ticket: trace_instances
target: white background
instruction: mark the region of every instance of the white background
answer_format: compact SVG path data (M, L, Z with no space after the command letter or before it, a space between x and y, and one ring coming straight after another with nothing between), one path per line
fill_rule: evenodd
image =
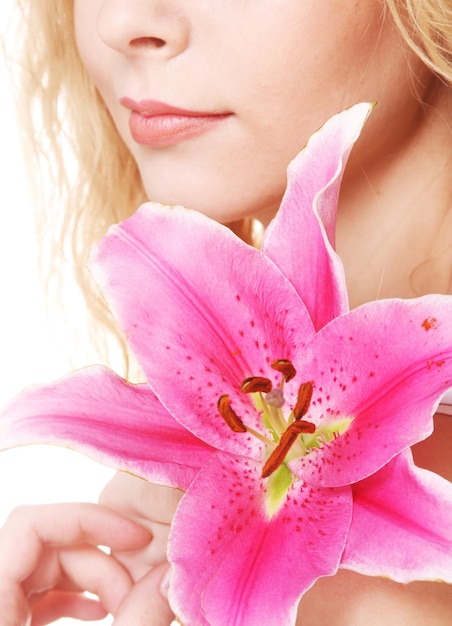
M0 62L0 191L1 197L0 212L0 407L24 387L35 382L50 381L71 369L66 356L48 326L42 292L38 282L36 263L37 245L33 222L33 206L27 190L23 161L17 136L14 110L4 65ZM113 472L96 464L71 451L47 446L32 446L0 453L0 525L11 509L18 504L63 501L94 500ZM0 24L3 35L12 0L1 0L0 5ZM62 620L58 624L76 624L71 620Z

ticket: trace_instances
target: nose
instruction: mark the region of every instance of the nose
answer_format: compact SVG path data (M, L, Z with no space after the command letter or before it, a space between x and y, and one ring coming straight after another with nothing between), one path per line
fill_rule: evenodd
M180 7L180 0L103 0L97 16L97 28L99 36L107 46L123 54L131 56L153 56L157 55L162 58L172 58L177 56L185 50L189 41L189 22L187 16Z

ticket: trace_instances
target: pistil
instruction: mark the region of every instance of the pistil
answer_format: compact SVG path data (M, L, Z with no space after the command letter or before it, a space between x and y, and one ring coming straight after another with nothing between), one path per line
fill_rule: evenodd
M295 407L286 419L283 413L282 408L285 403L283 390L285 382L292 380L296 376L296 371L291 362L285 359L275 360L271 365L273 369L281 373L281 380L279 386L274 389L270 379L261 376L249 377L244 380L241 386L241 391L252 395L256 409L260 413L263 424L271 436L266 436L245 424L233 409L228 395L222 395L218 402L218 410L223 419L234 432L241 433L248 432L264 443L271 451L264 465L262 472L262 477L267 478L273 473L285 462L291 449L300 456L308 453L307 446L298 436L305 434L314 435L316 431L315 424L302 419L308 412L313 392L313 383L308 381L300 386Z
M326 445L347 431L353 420L353 416L343 416L333 421L327 419L317 426L307 418L313 395L314 385L312 381L303 382L299 387L295 404L293 410L282 412L285 404L284 391L284 384L294 378L297 372L289 360L282 359L272 362L271 367L281 373L281 382L274 388L270 379L259 376L246 378L241 385L241 391L251 395L257 412L267 433L266 435L246 425L233 409L228 395L222 395L218 402L218 410L223 419L234 432L241 433L248 432L262 442L267 448L261 474L262 478L266 480L266 509L269 516L273 516L280 508L292 484L298 480L289 467L289 463L297 458L305 456Z

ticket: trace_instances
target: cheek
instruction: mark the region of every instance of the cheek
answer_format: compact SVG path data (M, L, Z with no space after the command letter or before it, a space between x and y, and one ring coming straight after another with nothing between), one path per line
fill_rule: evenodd
M235 44L219 58L218 69L230 86L240 108L240 113L252 131L272 133L279 138L275 143L275 149L288 145L286 156L293 157L309 136L332 115L362 99L377 99L381 86L381 67L395 74L397 68L388 62L390 51L394 61L394 50L400 50L400 44L381 17L381 1L362 1L358 7L354 1L336 2L326 1L320 5L309 1L301 3L276 2L270 14L268 7L265 21L261 18L246 37L246 28L234 33L232 28L238 19L238 15L226 26L225 39ZM249 28L250 17L245 22Z
M105 78L108 74L108 49L100 38L97 29L97 18L101 0L74 0L73 8L75 37L77 49L81 60L88 74L98 88L102 91Z

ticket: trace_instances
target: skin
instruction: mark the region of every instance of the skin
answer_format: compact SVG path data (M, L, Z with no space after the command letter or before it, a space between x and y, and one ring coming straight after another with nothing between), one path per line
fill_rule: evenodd
M419 104L410 94L405 51L394 29L381 17L382 7L380 0L363 2L331 0L320 5L313 0L301 3L289 3L285 0L251 0L235 3L193 1L188 9L182 1L159 2L112 0L75 0L75 25L78 48L86 69L98 88L110 111L121 135L136 159L149 197L163 203L179 203L203 212L224 223L250 215L259 215L266 221L276 210L285 187L285 172L288 163L302 147L309 136L333 114L361 100L377 100L381 103L367 128L367 142L360 147L360 159L379 158L392 153L409 134L409 127L419 115ZM167 149L152 149L136 144L131 137L128 125L129 111L118 102L123 95L139 100L149 98L196 111L233 113L227 120L212 132ZM411 58L423 83L428 83L428 76L418 60Z
M446 120L450 119L451 95L405 46L387 18L383 16L381 0L340 0L293 2L285 0L248 0L244 2L161 0L74 0L76 38L81 58L105 101L120 134L137 161L150 200L186 205L225 223L253 215L265 225L274 214L285 188L285 168L309 137L331 115L361 100L379 101L352 155L341 192L338 223L338 249L346 267L352 307L377 297L410 296L448 287L451 274L450 250L451 188L452 143ZM134 535L126 545L118 545L95 513L92 519L98 542L113 548L106 566L113 578L120 577L119 606L96 587L104 607L115 615L115 625L158 626L170 623L170 613L161 588L169 523L181 494L119 473L102 493L101 504L135 521L152 533L153 542ZM452 610L452 594L448 586L422 582L406 586L342 571L337 576L318 581L302 600L298 625L307 626L432 625L447 624ZM12 623L23 625L26 613L40 605L27 598L29 576L34 582L31 590L53 587L90 588L91 582L74 574L84 570L84 551L71 534L62 542L69 547L74 567L50 578L41 564L62 505L54 506L51 514L32 521L30 514L15 513L0 534L0 553L10 544L16 547L2 555L3 576L18 599ZM160 150L135 143L128 127L129 112L118 100L125 95L138 100L149 98L192 110L230 113L229 117L208 133ZM418 462L452 479L452 467L446 447L452 436L452 419L437 415L435 435L414 450ZM35 537L39 538L31 557L16 552L21 540ZM28 569L26 577L11 569L16 560ZM86 512L83 505L74 505L78 521ZM13 521L21 519L20 542ZM33 626L50 622L34 617ZM87 610L79 599L77 611Z
M101 544L120 551L141 549L151 541L151 535L144 527L109 509L97 505L75 504L28 506L18 508L9 516L0 534L0 593L2 610L1 619L2 626L17 626L28 623L32 615L32 626L47 624L63 615L81 619L100 619L110 612L116 615L122 601L133 587L133 579L127 570L115 558L96 547ZM86 590L98 595L100 602L94 602L80 595Z

